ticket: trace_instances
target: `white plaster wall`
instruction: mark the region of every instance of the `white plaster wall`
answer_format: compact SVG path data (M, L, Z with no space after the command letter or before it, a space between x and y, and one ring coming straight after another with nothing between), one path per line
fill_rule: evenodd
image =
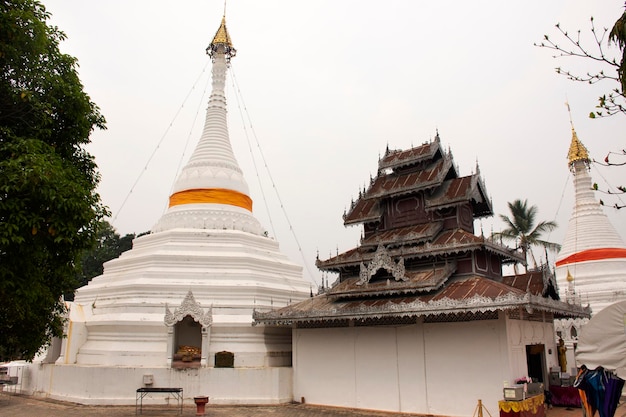
M423 412L439 415L472 416L480 399L491 415L498 415L498 401L502 399L502 381L508 377L508 361L506 353L506 344L502 344L500 334L504 331L503 324L500 320L426 324L424 333L426 362L427 395L429 408Z
M543 384L548 387L549 369L558 366L558 353L556 345L554 326L552 322L523 321L519 320L507 320L507 326L508 342L511 359L511 377L507 380L511 385L516 379L527 375L526 350L526 345L541 344L545 345L545 355L546 365L544 371L546 379Z
M292 401L292 367L243 369L231 368L207 368L179 370L168 368L116 367L92 367L76 365L55 366L44 364L31 364L28 385L23 387L23 392L49 398L86 404L121 405L135 404L136 390L143 386L143 375L153 375L153 387L182 387L186 404L193 404L193 396L209 396L211 404L277 404ZM153 398L145 398L144 403L165 403L165 395L158 395Z
M421 328L417 325L397 327L397 344L399 371L399 382L400 410L411 410L426 409L428 405L427 398L427 387L426 380L419 376L424 372L426 356L424 348L425 346L424 333L418 330Z
M359 408L389 410L400 410L399 376L399 368L400 356L396 348L397 344L397 327L366 327L354 329L355 343L355 365L356 403ZM372 395L375 391L376 395Z
M353 407L356 402L355 363L355 328L338 328L336 329L319 329L295 330L293 339L294 363L294 399L299 400L303 399L307 402L315 404L330 404L338 406Z
M402 326L361 327L326 329L294 329L294 399L304 397L307 402L326 405L429 414L467 416L473 415L479 398L494 416L497 411L497 401L502 398L502 382L509 377L508 354L503 319L480 322L421 324Z

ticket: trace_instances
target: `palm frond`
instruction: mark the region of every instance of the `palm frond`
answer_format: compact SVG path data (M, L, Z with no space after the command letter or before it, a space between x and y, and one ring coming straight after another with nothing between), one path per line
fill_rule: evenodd
M506 224L504 230L494 235L503 239L515 241L519 248L521 248L525 256L532 255L532 247L537 245L552 249L559 249L561 245L540 239L543 234L554 230L557 226L556 222L552 221L542 221L536 224L536 220L538 213L537 206L531 205L530 207L527 200L518 199L507 203L511 216L499 214L499 218Z

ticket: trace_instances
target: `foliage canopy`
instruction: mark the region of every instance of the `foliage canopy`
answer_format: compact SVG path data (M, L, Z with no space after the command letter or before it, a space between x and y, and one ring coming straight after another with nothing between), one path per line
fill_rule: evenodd
M34 0L0 0L0 335L0 360L19 358L30 359L54 336L62 336L64 307L61 296L74 290L82 252L93 245L100 220L108 213L96 191L99 178L94 158L83 148L94 128L105 129L105 120L84 90L78 76L76 59L59 51L59 43L66 37L59 29L48 25L49 15L42 4Z
M133 240L137 236L134 234L127 234L122 237L117 233L112 225L106 221L102 221L99 226L95 246L84 251L81 257L81 270L78 276L78 287L87 285L91 279L102 274L104 269L103 264L108 261L117 258L124 252L131 249ZM64 297L68 300L73 300L73 294L69 294Z

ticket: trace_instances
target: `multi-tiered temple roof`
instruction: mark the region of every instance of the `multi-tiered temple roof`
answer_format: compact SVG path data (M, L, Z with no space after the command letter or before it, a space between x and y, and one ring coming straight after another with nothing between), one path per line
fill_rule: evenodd
M451 321L468 314L496 314L500 310L512 310L524 307L525 311L547 311L556 316L587 315L585 309L559 302L553 277L547 270L503 278L502 264L524 262L522 253L474 232L474 219L493 215L492 207L478 168L470 176L459 176L450 151L443 151L438 133L433 141L407 150L387 150L379 161L377 174L344 215L345 226L363 224L363 235L359 246L325 260L317 259L317 266L323 271L337 273L339 278L334 285L316 297L275 311L255 314L256 322L308 326L340 325L352 321L372 323L378 320L413 320L419 316L447 316Z

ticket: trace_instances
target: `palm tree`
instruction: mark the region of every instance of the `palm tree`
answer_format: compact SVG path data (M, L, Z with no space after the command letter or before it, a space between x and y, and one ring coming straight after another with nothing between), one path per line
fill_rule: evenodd
M520 199L507 203L512 217L504 215L499 215L502 221L504 221L507 227L502 232L494 233L493 237L499 237L506 240L515 241L518 248L521 248L525 262L524 266L527 273L528 254L529 252L536 267L535 257L532 251L532 246L537 245L552 249L559 249L560 245L540 239L541 235L547 232L554 230L557 226L556 222L552 221L542 221L535 225L537 211L537 207L533 205L529 207L527 200L521 201Z

